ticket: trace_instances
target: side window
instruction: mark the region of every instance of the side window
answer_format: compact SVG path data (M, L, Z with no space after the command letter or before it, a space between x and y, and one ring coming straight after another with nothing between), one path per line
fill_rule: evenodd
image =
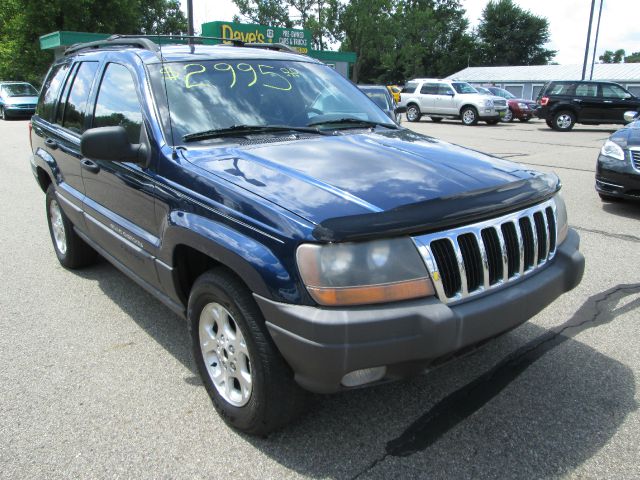
M454 92L452 88L445 84L439 84L438 87L437 94L440 95L453 95Z
M409 82L402 88L401 93L405 93L412 94L414 93L417 87L417 83Z
M128 133L129 139L132 143L139 143L142 121L141 106L138 99L134 79L128 69L121 64L109 63L102 79L96 103L92 127L123 126Z
M57 98L67 73L71 65L67 63L68 64L57 65L53 67L43 85L42 90L36 110L36 114L45 120L52 122Z
M422 85L420 92L421 94L434 95L438 93L438 85L436 84L430 83L426 83Z
M570 83L554 83L549 86L545 95L568 95L571 88L574 85Z
M575 96L596 97L597 95L597 84L578 84L575 90Z
M616 85L605 84L601 84L602 96L606 98L612 98L621 99L630 98L630 94L629 94L622 88Z
M79 66L67 97L66 103L64 109L62 125L67 128L77 133L82 133L84 130L84 122L87 103L92 83L99 65L98 62L82 62Z

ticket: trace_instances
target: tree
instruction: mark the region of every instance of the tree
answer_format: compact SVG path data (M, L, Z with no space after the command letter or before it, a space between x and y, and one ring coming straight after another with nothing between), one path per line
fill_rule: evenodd
M83 31L101 33L139 34L143 33L152 34L179 33L186 31L186 19L180 10L178 0L73 0L0 0L0 78L29 81L38 85L52 60L51 52L40 50L39 36L60 30Z
M599 56L599 60L603 63L609 64L614 63L621 63L626 60L625 57L625 49L619 49L615 51L606 50L603 55Z
M240 12L241 17L234 17L234 21L247 21L258 24L276 27L284 27L289 28L293 27L293 23L289 17L288 8L285 2L278 0L233 0Z
M538 17L516 5L512 0L491 0L483 11L477 32L480 42L480 49L482 53L482 60L485 65L497 66L514 65L546 65L555 55L556 51L545 49L544 44L548 42L550 38L548 20L543 17Z
M625 56L624 61L626 63L640 63L640 50L639 52L635 52L627 56Z

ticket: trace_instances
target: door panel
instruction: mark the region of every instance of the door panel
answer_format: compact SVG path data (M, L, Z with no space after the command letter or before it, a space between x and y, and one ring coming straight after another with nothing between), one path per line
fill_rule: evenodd
M159 245L154 206L154 185L146 168L135 163L109 161L92 158L83 160L87 163L82 171L86 194L85 211L87 227L92 238L113 257L124 264L150 285L157 287L159 282L154 262ZM130 141L135 144L147 141L134 76L125 66L115 63L108 63L103 73L96 99L92 127L123 126L127 132Z

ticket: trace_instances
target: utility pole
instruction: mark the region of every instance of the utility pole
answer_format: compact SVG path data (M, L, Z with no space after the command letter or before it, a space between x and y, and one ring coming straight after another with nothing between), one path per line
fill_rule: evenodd
M187 0L187 9L188 33L187 31L188 36L193 36L194 34L193 10L193 0Z
M590 78L588 79L592 80L593 79L593 75L595 60L596 53L598 41L600 23L603 3L604 0L601 0L600 3L599 13L595 38L593 51L591 69L590 74Z
M585 54L583 63L582 76L582 80L586 79L585 78L588 56L590 41L591 28L592 24L594 10L595 4L595 0L592 0L591 7L589 22L587 38L585 50Z

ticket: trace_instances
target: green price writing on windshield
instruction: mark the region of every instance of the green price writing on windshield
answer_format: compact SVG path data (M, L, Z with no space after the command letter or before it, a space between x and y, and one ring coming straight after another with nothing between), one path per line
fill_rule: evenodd
M288 67L278 68L268 65L257 65L257 68L250 64L242 62L234 65L226 62L214 63L211 68L218 72L228 72L230 76L229 88L233 88L238 81L238 72L241 72L250 74L249 81L246 87L252 87L257 84L259 79L262 80L261 85L268 88L284 91L288 91L292 90L292 84L286 77L294 78L301 77L300 72L294 68ZM206 73L207 69L205 65L192 63L184 66L183 68L186 73L184 80L185 87L188 89L196 87L205 87L210 86L210 83L205 83L200 75ZM164 78L171 80L177 80L178 76L177 72L169 68L165 67L162 71Z

